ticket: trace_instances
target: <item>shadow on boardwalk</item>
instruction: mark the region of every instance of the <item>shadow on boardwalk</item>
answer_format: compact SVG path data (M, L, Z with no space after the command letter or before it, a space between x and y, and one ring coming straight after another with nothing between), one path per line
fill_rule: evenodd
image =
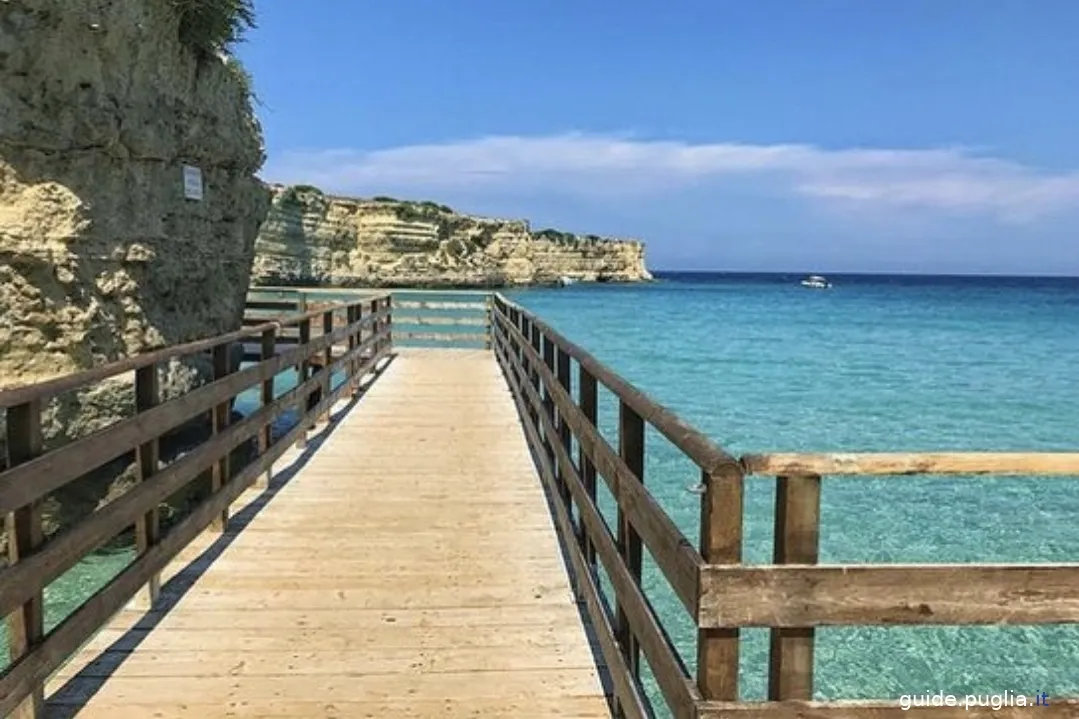
M84 704L100 691L112 676L135 651L150 633L179 603L211 566L274 498L311 460L329 437L336 432L340 424L339 420L352 411L373 385L386 371L397 356L392 354L361 385L358 393L336 411L331 411L331 423L308 441L306 446L293 460L287 468L271 477L269 485L260 496L230 517L227 530L198 556L162 586L160 597L151 610L114 642L99 653L97 659L72 676L47 699L48 706L47 715L50 719L70 719L76 716Z

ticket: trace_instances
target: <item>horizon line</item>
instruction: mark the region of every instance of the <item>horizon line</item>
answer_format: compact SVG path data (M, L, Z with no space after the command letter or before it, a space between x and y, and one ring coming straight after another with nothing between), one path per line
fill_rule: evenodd
M1060 279L1079 279L1079 274L1012 273L1008 272L925 272L903 271L867 270L828 270L816 269L812 270L800 269L772 270L683 269L669 268L649 268L650 273L754 275L829 274L836 276L868 276L951 277L990 278Z

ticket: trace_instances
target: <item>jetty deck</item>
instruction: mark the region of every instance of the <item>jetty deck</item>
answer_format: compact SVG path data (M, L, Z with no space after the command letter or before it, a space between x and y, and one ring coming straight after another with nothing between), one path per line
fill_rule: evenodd
M0 390L7 453L0 465L0 513L4 514L9 563L0 568L0 614L6 617L9 661L0 671L0 717L212 718L217 717L435 717L756 719L1062 719L1079 716L1079 701L1047 687L1049 705L902 707L896 698L820 701L814 687L816 627L1079 624L1079 563L820 564L821 495L832 477L928 475L977 482L988 476L1079 478L1079 452L757 454L734 457L519 304L490 293L353 293L344 301L318 292L281 289L248 303L251 314L237 332L147 353L38 384ZM134 535L133 559L58 622L45 621L53 584L115 538ZM70 410L106 381L134 393L132 413L81 438L48 447L44 423L63 401ZM106 480L130 470L136 480L48 537L42 508L55 494L107 469ZM772 564L744 563L745 484L754 481L775 483ZM767 700L744 699L741 629L768 629ZM691 541L648 488L656 481L680 483L700 509L699 541ZM159 379L178 360L213 369L207 383L179 397L166 397ZM686 474L648 477L646 457L660 441L674 449ZM161 453L191 423L211 431L183 453Z
M286 457L271 490L233 520L237 525L198 556L184 555L161 592L164 606L136 624L123 615L53 680L50 708L55 714L85 717L466 717L610 717L596 665L570 585L548 506L507 386L490 351L417 350L397 356L362 399L362 410L349 411L294 458Z

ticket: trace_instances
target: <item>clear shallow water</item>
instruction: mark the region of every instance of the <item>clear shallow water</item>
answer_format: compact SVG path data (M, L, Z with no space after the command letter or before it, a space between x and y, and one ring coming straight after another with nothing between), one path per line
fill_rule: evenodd
M599 285L510 292L516 299L735 454L776 451L1073 450L1079 448L1079 280L833 277L836 287L823 293L800 288L797 277L675 276L650 286ZM933 562L1076 561L1079 557L1079 483L1072 479L901 478L857 479L825 479L822 497L821 562ZM890 698L922 692L1079 694L1079 632L1071 628L860 628L818 630L816 688L819 698ZM661 438L649 433L646 477L649 487L692 540L697 540L699 497L686 489L697 481L696 469ZM770 561L774 483L764 478L751 480L746 497L746 562ZM128 557L118 554L79 567L50 589L49 616L60 616L103 576L119 569ZM690 620L653 567L646 566L645 588L692 667L694 635ZM767 631L743 632L741 689L745 698L763 698L766 686ZM609 394L601 393L601 426L613 443L617 407ZM282 376L278 393L293 383Z
M833 278L836 288L823 292L805 290L793 277L680 277L652 286L593 286L513 293L515 298L733 453L784 451L1071 450L1079 449L1079 280L1030 280L918 278ZM822 494L821 562L946 562L1075 561L1079 556L1079 483L1072 479L902 478L872 479L826 478ZM1062 694L1079 692L1079 630L1055 628L839 628L818 630L815 689L819 698L890 698L921 692ZM662 438L649 434L645 482L691 539L697 541L699 498L685 489L696 481L696 469ZM774 481L753 478L747 488L745 559L752 564L771 561ZM743 633L741 683L744 698L764 698L767 672L767 631L751 630ZM646 586L660 614L678 622L673 633L688 664L693 665L693 628L665 582L646 566ZM608 395L601 420L607 438L615 438L616 405Z

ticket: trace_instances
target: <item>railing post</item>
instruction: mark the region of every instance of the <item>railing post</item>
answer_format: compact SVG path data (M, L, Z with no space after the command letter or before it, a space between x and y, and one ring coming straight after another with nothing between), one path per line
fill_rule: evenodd
M309 348L311 336L310 318L304 318L299 324L299 346L304 350L303 357L297 369L298 374L297 387L304 385L309 377L310 359ZM309 392L305 390L300 392L298 400L298 411L300 422L305 423L307 418L309 397ZM308 431L305 426L298 434L295 447L301 449L306 448Z
M529 327L531 335L531 345L538 356L541 352L541 333L539 328L530 318L529 323ZM533 363L530 363L530 378L529 380L538 394L541 388L538 370ZM533 408L533 420L538 429L537 432L542 433L538 419L537 409Z
M217 494L228 481L230 477L230 457L231 451L227 450L219 459L214 462L212 470L211 488L212 494ZM230 373L229 344L218 344L213 348L212 353L214 380L218 381L223 379ZM230 422L230 402L226 400L213 408L213 434L217 435L227 430ZM226 507L211 525L214 530L224 532L227 527L230 510Z
M491 350L493 345L493 295L489 292L485 298L485 332L486 336L485 345L485 349Z
M393 344L392 322L393 318L392 296L388 296L382 301L387 312L387 315L383 323L386 331L385 345L383 346L388 350L392 350Z
M620 456L634 475L643 483L644 479L645 431L643 419L621 399L619 405L619 427L618 440ZM641 539L623 510L619 499L617 517L617 543L628 569L636 582L640 584L642 572L643 556ZM634 676L639 678L640 664L640 654L638 642L632 634L627 618L622 609L620 602L616 602L616 631L627 663Z
M319 419L329 424L331 417L331 408L328 401L332 386L331 376L333 359L333 352L334 346L331 344L324 349L323 358L322 398L326 403L326 407L324 412ZM331 309L323 313L323 336L332 335L334 331L334 311Z
M710 472L702 469L701 481L704 488L700 516L700 553L707 564L740 564L742 560L744 485L744 474L740 466L732 461L730 466ZM697 683L702 696L706 700L735 701L739 699L738 684L740 631L736 628L699 628L697 638ZM701 595L698 589L698 604Z
M272 327L262 332L260 350L260 362L266 362L276 354L276 328ZM260 429L258 450L260 456L265 455L271 447L272 441L272 423L268 423ZM261 388L261 407L271 406L274 400L274 375L263 381ZM255 487L268 488L273 476L272 465L268 465L265 472L256 480Z
M376 299L370 302L370 310L371 314L376 316L371 325L371 337L376 337L382 331L384 324L377 316L380 309L380 301ZM372 351L373 355L377 355L382 348L384 339L376 339L372 345Z
M594 427L598 427L598 387L596 379L584 366L578 364L578 381L579 405L585 417ZM595 467L582 446L578 446L579 463L583 484L590 500L595 504L597 497L597 477ZM595 548L587 533L582 531L582 546L585 558L590 568L594 571L596 562Z
M135 413L142 413L157 405L160 400L159 380L156 363L136 369L135 380ZM154 507L136 522L135 528L137 553L141 556L160 540L160 521L158 508ZM157 472L159 461L159 439L155 438L136 449L137 473L138 482L146 482ZM134 598L133 607L145 611L151 609L158 599L160 592L160 573L154 573L146 587Z
M818 560L821 477L813 475L777 477L774 564L816 564ZM775 701L791 699L812 699L815 628L811 627L771 628L771 639L769 669L769 699Z
M6 438L8 449L8 464L12 467L29 461L42 452L41 407L40 399L12 407L7 410ZM42 520L42 502L38 500L7 515L5 519L9 561L12 566L31 553L45 541ZM39 591L7 618L10 657L12 664L39 644L44 638L43 591ZM44 716L44 682L34 686L31 692L18 706L12 714L12 719L36 719Z
M516 376L519 384L523 385L524 379L524 369L526 362L522 346L520 341L516 335L511 333L507 329L507 337L509 341L509 346L507 350L512 353L517 362L519 369L515 369ZM519 309L514 308L511 312L509 324L518 332L524 333L524 319Z
M554 471L555 481L561 495L565 496L565 489L561 480L561 473L558 469L554 444L556 438L548 435L545 429L542 432L544 444L549 460ZM555 374L555 344L545 333L542 337L542 352L543 362L551 373ZM554 426L557 422L552 394L546 383L542 383L542 404L543 410Z
M568 396L572 397L571 388L571 372L570 355L560 348L555 347L556 357L556 375L559 383ZM564 419L563 413L559 410L557 420L557 426L560 440L566 451L566 456L571 456L572 438L571 429ZM565 468L559 462L558 482L562 490L563 497L571 522L573 518L572 507L572 496L566 476ZM583 528L577 527L578 531Z
M354 398L357 393L359 384L356 376L359 360L352 354L359 343L358 339L356 335L357 331L355 324L359 321L360 315L360 305L353 304L349 304L346 310L346 322L348 327L347 350L351 358L346 365L346 371L347 375L346 380L349 386L350 393Z

